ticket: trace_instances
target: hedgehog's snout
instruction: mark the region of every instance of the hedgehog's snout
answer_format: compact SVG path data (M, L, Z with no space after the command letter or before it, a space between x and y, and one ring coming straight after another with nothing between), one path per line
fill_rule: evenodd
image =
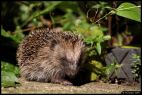
M78 66L76 62L75 62L71 65L70 66L71 70L75 70L73 71L77 70Z

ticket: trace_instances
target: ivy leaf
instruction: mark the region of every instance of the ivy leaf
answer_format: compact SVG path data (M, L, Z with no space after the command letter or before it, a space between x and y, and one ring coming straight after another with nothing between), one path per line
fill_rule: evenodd
M116 13L119 17L120 16L130 19L140 22L141 22L141 12L140 8L137 8L139 7L131 3L129 3L125 2L127 3L123 3L116 9Z

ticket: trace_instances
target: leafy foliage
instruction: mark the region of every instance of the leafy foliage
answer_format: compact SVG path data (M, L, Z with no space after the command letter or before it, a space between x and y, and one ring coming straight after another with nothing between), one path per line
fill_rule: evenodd
M104 66L105 69L106 81L109 81L109 77L112 72L113 70L115 75L117 78L119 73L120 73L120 68L124 65L122 64L117 63L114 59L113 63L109 64L105 67Z
M132 67L132 72L135 76L135 78L136 80L140 78L141 76L141 68L140 70L141 64L141 59L139 55L133 54L132 56L133 60Z
M23 35L21 28L20 30L20 26L19 28L18 25L14 33L13 34L10 32L6 32L1 26L1 35L5 37L11 38L13 40L17 43L20 43L24 37L24 33Z
M90 69L91 73L91 77L90 80L97 80L100 76L104 76L109 74L110 73L112 69L116 68L116 70L119 66L118 67L116 63L113 63L109 66L103 66L103 63L104 64L102 60L96 60L96 57L102 58L103 54L108 46L108 45L103 44L105 43L112 38L111 35L107 35L109 30L105 25L104 25L93 23L94 20L90 22L87 20L90 19L95 19L96 22L103 22L103 18L105 18L105 20L108 20L107 16L109 15L114 16L114 14L130 19L140 22L141 22L141 11L138 7L141 7L128 2L120 4L116 9L112 8L108 2L106 2L100 1L96 3L92 3L89 5L86 4L85 8L91 7L90 8L92 9L96 9L96 11L94 11L95 17L94 15L90 18L88 18L88 15L89 11L84 13L83 8L81 8L78 4L78 2L72 1L41 1L43 2L35 1L23 1L19 2L15 1L14 6L13 4L11 9L11 7L5 7L8 2L3 2L2 7L2 18L5 17L10 14L13 14L12 20L16 27L14 31L9 31L5 28L3 24L1 26L1 32L2 36L10 38L19 44L25 36L24 34L25 30L31 30L37 27L46 26L50 28L61 27L64 31L68 30L73 31L73 32L82 36L84 41L86 44L86 53L87 59L86 64L87 64L86 68ZM2 86L6 87L11 86L15 86L15 82L19 82L17 80L17 76L19 72L18 68L11 65L6 65L10 63L2 62ZM121 36L118 36L120 42L124 42L123 41ZM7 21L6 25L10 24ZM123 45L123 43L118 44Z
M19 68L18 67L6 62L2 61L1 62L1 71L2 69L1 73L1 77L2 81L1 79L1 85L4 87L14 87L18 85L16 84L20 85L19 84L17 77L20 76L19 72Z
M89 70L91 68L91 81L94 81L98 79L103 76L104 76L104 68L101 62L94 60L92 60L89 65L90 65L90 66ZM93 66L91 66L91 65L92 65Z
M78 33L80 33L84 38L84 42L86 42L86 44L91 46L91 48L95 48L97 53L100 55L102 50L101 45L101 43L105 41L110 39L111 38L110 35L104 35L104 33L103 32L107 30L106 28L95 25L93 25L89 24L84 21L84 22L80 20L79 19L77 23L76 24L76 28L75 26L76 30L74 30Z

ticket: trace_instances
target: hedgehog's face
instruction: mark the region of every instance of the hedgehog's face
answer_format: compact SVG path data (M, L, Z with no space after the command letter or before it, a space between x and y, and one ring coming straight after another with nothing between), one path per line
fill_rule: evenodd
M80 59L81 56L82 52L82 51L84 47L82 44L83 43L77 43L73 45L68 46L70 47L65 47L63 46L59 48L61 49L58 50L60 54L59 53L60 57L60 61L62 65L65 70L66 75L69 76L73 76L77 73L80 66L80 61L79 63Z

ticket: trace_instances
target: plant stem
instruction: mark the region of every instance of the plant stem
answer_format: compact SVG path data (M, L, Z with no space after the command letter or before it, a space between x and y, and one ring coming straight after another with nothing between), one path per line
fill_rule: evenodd
M112 13L114 12L112 11L109 12L109 13L105 15L101 18L96 21L95 23L99 22L101 20Z

